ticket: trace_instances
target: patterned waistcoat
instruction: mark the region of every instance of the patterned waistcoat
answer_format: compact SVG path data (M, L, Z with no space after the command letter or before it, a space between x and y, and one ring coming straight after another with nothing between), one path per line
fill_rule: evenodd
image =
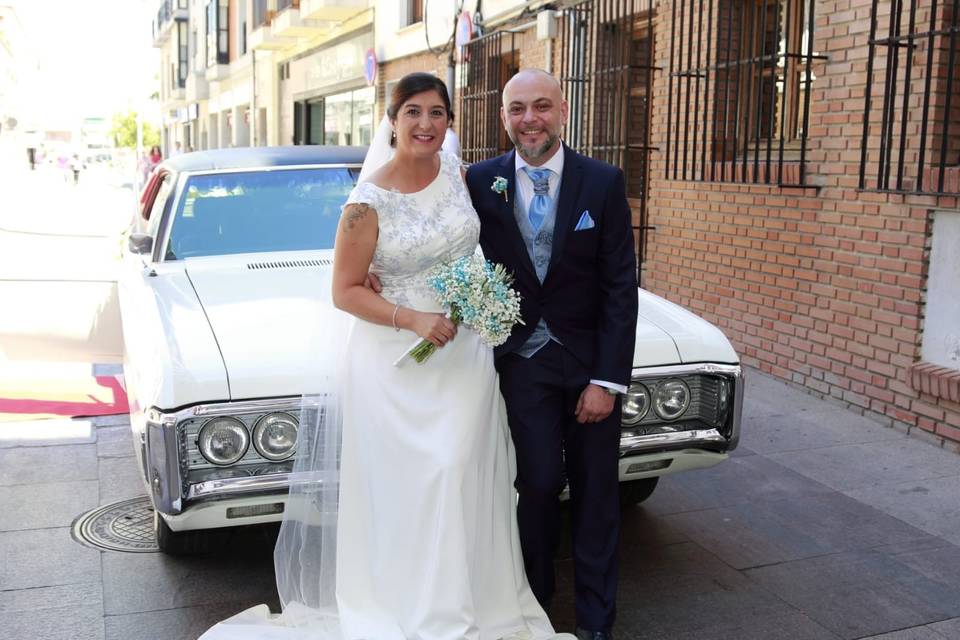
M527 210L517 189L517 194L514 200L514 214L527 250L539 280L543 283L551 258L557 207L557 202L555 197L552 207L545 217L539 231L534 232L529 219ZM517 354L528 359L552 339L559 342L548 329L545 321L542 317L528 340L516 350Z

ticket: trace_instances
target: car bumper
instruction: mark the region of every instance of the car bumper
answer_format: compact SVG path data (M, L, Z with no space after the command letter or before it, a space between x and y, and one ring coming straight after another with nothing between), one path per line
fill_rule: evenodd
M177 455L182 444L176 434L176 426L183 414L154 416L148 422L144 456L149 463L145 469L154 504L174 531L231 526L279 521L287 504L290 473L276 473L208 480L191 484L181 481L184 475ZM727 375L734 383L734 402L730 420L723 430L704 429L622 436L620 444L619 479L624 482L714 466L727 458L739 441L744 381L740 366L708 364L663 367L636 371L634 377L673 375L696 372ZM277 410L291 403L291 399L232 404L232 410L242 409ZM226 407L210 405L189 409L191 413L205 411L212 414L227 411ZM277 513L261 514L256 508L282 504Z

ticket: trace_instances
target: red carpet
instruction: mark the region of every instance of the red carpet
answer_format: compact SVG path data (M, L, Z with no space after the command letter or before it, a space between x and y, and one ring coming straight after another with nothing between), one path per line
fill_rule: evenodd
M62 417L84 417L123 414L129 412L126 394L117 376L96 376L83 377L26 380L14 384L5 379L0 390L0 422L18 421Z

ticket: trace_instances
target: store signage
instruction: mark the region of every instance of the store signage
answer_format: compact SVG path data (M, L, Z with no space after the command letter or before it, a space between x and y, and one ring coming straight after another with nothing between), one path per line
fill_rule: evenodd
M368 33L319 51L301 60L307 67L306 79L308 87L312 89L338 84L365 77L366 57L365 53L374 46L373 33ZM294 61L294 67L299 67L300 61ZM300 73L297 68L292 68L292 73Z

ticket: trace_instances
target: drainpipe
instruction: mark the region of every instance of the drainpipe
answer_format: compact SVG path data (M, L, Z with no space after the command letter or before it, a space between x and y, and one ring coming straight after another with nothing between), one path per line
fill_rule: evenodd
M252 86L250 110L250 147L257 146L257 122L258 120L256 106L257 89L256 74L256 49L251 49L252 65Z

